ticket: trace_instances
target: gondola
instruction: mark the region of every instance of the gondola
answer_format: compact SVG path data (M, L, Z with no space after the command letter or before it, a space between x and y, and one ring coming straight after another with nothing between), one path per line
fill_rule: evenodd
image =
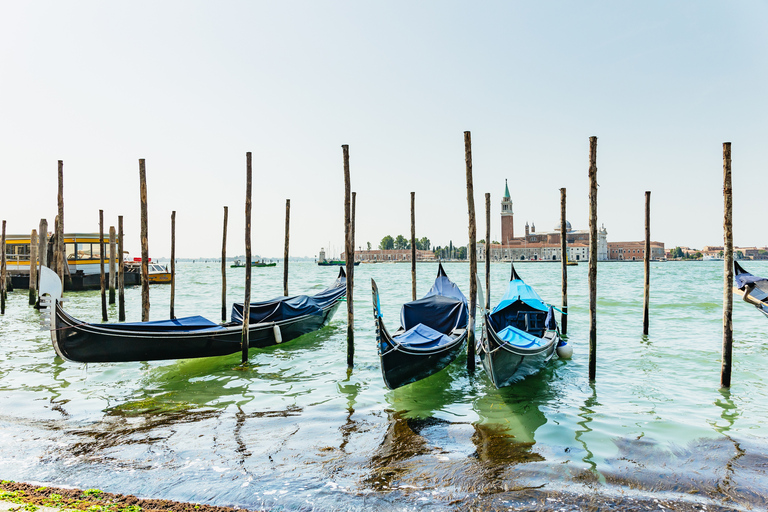
M50 317L51 338L56 353L65 360L76 362L121 362L197 358L232 354L241 350L243 304L233 304L230 323L218 324L201 316L194 316L167 320L129 323L87 323L73 317L62 309L61 284L56 273L45 267L41 267L40 288L41 306L45 306ZM346 276L343 267L332 286L313 296L302 295L278 298L268 301L251 303L249 313L249 348L264 347L288 341L318 329L328 322L346 295Z
M742 296L743 300L755 306L764 315L768 316L768 279L752 275L744 269L734 260L734 267L735 273L734 278L735 282L734 291Z
M490 379L497 388L508 386L538 371L554 356L561 341L553 307L545 303L535 291L521 279L512 265L511 277L507 290L498 305L491 311L483 311L483 321L482 334L477 349L484 368Z
M460 355L467 338L468 312L467 300L459 289L448 277L440 263L435 282L427 294L421 299L404 304L401 310L401 327L391 336L385 327L382 317L378 290L375 280L371 280L376 337L384 382L389 389L395 389L425 378L443 369Z

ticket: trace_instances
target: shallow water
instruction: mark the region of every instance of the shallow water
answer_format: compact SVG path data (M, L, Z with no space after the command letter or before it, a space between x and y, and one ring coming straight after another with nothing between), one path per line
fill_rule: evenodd
M410 299L410 266L401 264L359 265L355 270L355 368L346 367L346 310L342 305L329 327L280 346L250 351L248 367L239 367L240 355L184 361L81 365L56 358L47 332L39 330L40 313L27 306L27 291L10 292L5 316L0 317L0 478L79 487L210 504L281 510L343 510L578 509L587 508L644 509L672 503L678 508L701 510L767 508L768 460L767 319L748 304L734 300L734 383L729 391L719 389L722 330L722 262L669 262L652 264L650 336L642 336L643 267L641 263L599 263L597 382L588 382L588 316L587 265L569 267L569 341L576 348L572 361L555 360L543 371L507 389L495 390L480 367L469 376L463 356L442 373L392 392L385 388L378 365L369 291L371 277L378 283L386 325L396 327L400 305ZM199 314L218 321L221 310L220 263L177 264L176 316ZM560 305L560 265L548 263L519 263L517 272L547 300ZM339 269L291 262L290 287L293 293L317 292L333 281ZM282 293L282 268L253 268L254 300L267 299ZM101 321L99 291L68 294L67 308L77 319ZM151 319L167 318L170 287L155 284L151 290ZM499 300L509 277L509 264L492 264L491 304ZM243 298L243 268L228 270L228 304ZM418 295L426 292L435 276L437 264L418 264ZM140 320L140 288L126 290L128 322ZM449 262L445 271L467 293L468 265ZM749 262L747 269L768 276L768 263Z

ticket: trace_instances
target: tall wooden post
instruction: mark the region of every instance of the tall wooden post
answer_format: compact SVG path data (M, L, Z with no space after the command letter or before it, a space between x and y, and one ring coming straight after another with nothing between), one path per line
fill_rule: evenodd
M284 258L284 274L283 278L284 290L284 296L288 296L288 279L289 257L289 247L290 207L290 199L286 199L285 229Z
M48 266L48 225L46 219L41 219L39 225L38 235L39 241L39 252L40 266Z
M228 213L228 207L224 205L222 248L221 264L222 286L222 301L221 316L222 322L226 322L227 314L226 289L227 288L226 281L226 253L227 235Z
M412 300L416 301L416 248L415 225L415 192L411 192L411 260L412 288Z
M347 309L347 363L348 367L352 367L354 362L354 320L353 297L354 252L352 233L351 188L350 179L349 156L349 145L342 145L343 153L344 184L345 192L345 250L347 294L346 293Z
M650 261L651 257L650 234L650 203L651 191L645 191L645 230L644 263L644 297L643 320L643 335L649 335L649 313L650 291Z
M170 304L170 319L175 319L175 270L175 223L176 211L172 211L171 218L171 256L170 271L171 275Z
M590 326L589 331L589 380L594 382L596 375L597 329L596 324L597 282L597 170L596 162L597 146L597 136L590 137L589 170L590 191L589 198L590 203L589 212L590 243L589 248L589 270L588 274Z
M0 238L0 314L5 314L5 309L7 280L6 261L6 220L2 220L2 232Z
M731 143L726 141L723 145L724 207L724 278L723 323L723 344L722 351L721 388L729 388L731 384L733 328L732 321L733 291L732 292L734 268L733 259L732 206L731 154Z
M350 214L351 220L350 229L350 233L352 249L352 261L354 266L355 257L355 253L354 249L355 245L355 223L356 201L356 192L352 190L351 195L351 210Z
M33 229L31 233L30 248L29 286L29 305L35 306L37 296L37 260L38 244L37 237L38 239L37 231Z
M142 297L142 322L149 321L150 302L149 297L149 288L148 265L149 261L148 248L148 236L147 191L146 180L145 159L139 159L140 187L141 215L141 275Z
M64 235L64 210L63 199L64 195L63 188L63 160L58 160L58 209L56 237L57 268L57 272L62 283L62 290L64 287L65 272L64 267L67 263L65 252Z
M470 270L469 326L467 352L467 369L472 372L475 368L475 332L474 334L476 311L477 289L476 277L477 271L476 238L476 224L473 185L472 168L471 135L469 131L464 131L465 153L466 177L469 222L469 245L468 250L469 254Z
M561 254L562 276L562 301L561 330L563 335L567 334L567 320L568 312L567 289L567 263L568 259L567 238L566 202L566 189L561 187L561 202L560 206L561 212Z
M245 287L245 296L243 306L243 328L241 341L242 359L242 364L246 364L248 360L249 338L249 323L251 292L251 209L252 187L252 153L247 151L246 156L247 171L246 182L245 223L245 246L246 250Z
M103 214L103 210L99 210L99 231L100 235L99 237L100 257L99 255L100 263L100 289L101 299L102 319L103 323L108 321L105 275L105 248L104 237Z
M118 258L117 262L118 296L118 320L123 323L126 319L125 308L124 279L124 243L123 220L123 215L118 216Z
M109 255L109 299L108 301L110 305L115 305L116 271L117 256L116 247L116 231L114 226L110 226L109 233L109 248L110 246Z
M490 275L491 249L491 202L490 193L485 193L486 219L486 233L485 256L485 283L486 287L485 302L485 309L490 310Z

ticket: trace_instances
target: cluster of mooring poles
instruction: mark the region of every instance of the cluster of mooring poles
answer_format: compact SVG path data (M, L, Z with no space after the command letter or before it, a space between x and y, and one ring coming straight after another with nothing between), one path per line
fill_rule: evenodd
M58 213L55 219L53 236L49 239L48 234L48 220L41 219L37 230L33 229L30 234L29 305L37 306L38 292L39 268L43 266L51 268L57 273L65 289L71 288L72 282L65 251L64 228L64 161L58 160L58 186L57 201ZM114 305L116 301L116 287L118 298L118 321L125 321L124 268L122 256L125 252L123 242L123 217L118 215L118 230L113 226L109 226L109 256L105 259L107 253L103 210L99 210L99 261L102 322L108 321L108 311L107 304ZM139 159L142 217L142 267L147 269L146 197L145 160ZM7 288L6 283L9 279L6 263L5 220L3 221L3 232L0 262L2 277L0 277L0 313L4 314ZM175 212L172 213L171 318L174 318L173 307L173 295L175 284L174 252L175 238ZM149 302L148 290L142 290L142 321L148 320ZM147 274L143 273L143 285L148 285Z
M48 238L48 222L41 218L38 230L32 230L30 240L29 305L35 305L37 300L38 265L54 268L63 283L71 282L64 245L64 200L63 161L58 160L58 214L55 219L53 240ZM733 257L731 161L731 143L726 141L723 146L724 242L723 338L721 376L721 388L730 387L731 379L733 343L732 309ZM108 321L107 304L115 304L115 286L118 291L118 319L125 322L123 216L118 216L118 228L109 227L109 272L107 281L105 266L105 240L103 210L99 210L100 286L103 321ZM588 279L589 309L589 381L596 380L597 328L597 136L589 138L589 229L590 233ZM354 362L354 311L353 306L355 211L356 193L351 191L349 159L349 145L343 145L345 254L347 293L347 365L351 368ZM471 372L475 366L475 324L477 293L476 225L472 168L471 134L467 130L464 135L468 221L470 280L470 314L467 353L467 367ZM251 231L252 153L246 152L245 246L246 252L242 339L242 364L248 363L249 321L251 289ZM141 215L141 259L142 321L149 321L149 274L146 167L144 158L139 160ZM560 188L560 206L562 285L562 307L561 324L562 334L567 334L568 305L567 280L566 189ZM650 205L651 191L645 191L645 208L643 335L649 335L650 283ZM6 253L6 221L3 219L0 240L0 314L5 314L8 279ZM490 193L485 193L486 217L485 258L486 310L490 307L490 282L491 236ZM221 266L222 282L222 322L226 322L226 258L228 207L224 206ZM415 192L411 192L411 258L412 298L416 301L416 267ZM171 213L171 269L170 318L175 318L175 231L176 211ZM286 199L283 292L288 297L290 199Z

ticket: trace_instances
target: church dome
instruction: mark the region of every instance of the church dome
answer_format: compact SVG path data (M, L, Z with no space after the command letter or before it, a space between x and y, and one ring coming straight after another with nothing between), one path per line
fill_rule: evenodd
M572 228L570 222L566 220L566 232L568 232L572 231ZM561 224L559 223L557 223L554 228L554 232L555 231L559 232L561 228Z

